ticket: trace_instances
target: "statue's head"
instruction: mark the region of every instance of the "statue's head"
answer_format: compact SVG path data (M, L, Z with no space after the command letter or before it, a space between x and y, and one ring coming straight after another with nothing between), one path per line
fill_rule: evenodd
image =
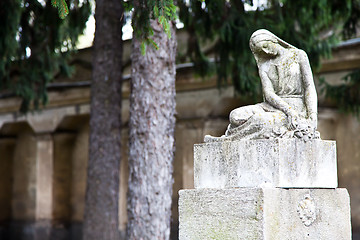
M271 57L277 56L283 48L296 48L279 38L269 31L264 29L260 29L260 30L255 31L252 35L249 42L250 48L254 55L257 62L262 58L265 58L266 56Z

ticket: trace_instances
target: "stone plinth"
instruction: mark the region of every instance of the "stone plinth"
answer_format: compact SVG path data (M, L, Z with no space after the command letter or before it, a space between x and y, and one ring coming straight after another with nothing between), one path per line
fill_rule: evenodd
M225 240L253 239L272 240L286 239L299 240L351 240L349 195L346 189L290 189L268 188L240 188L236 189L196 189L179 191L179 240L206 240L210 239Z
M337 180L336 145L335 141L314 140L306 142L299 139L276 139L270 140L251 140L229 141L198 144L194 145L194 182L195 188L225 188L248 187L271 187L294 188L337 188Z

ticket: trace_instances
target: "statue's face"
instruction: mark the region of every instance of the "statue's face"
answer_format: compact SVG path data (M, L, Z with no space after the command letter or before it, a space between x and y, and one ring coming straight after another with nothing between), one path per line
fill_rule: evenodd
M281 47L278 43L277 39L272 36L273 35L265 34L260 34L258 35L253 36L250 40L250 48L252 49L253 53L262 58L276 57L280 53Z
M276 43L272 41L266 40L259 42L257 47L259 50L267 55L273 56L277 56L279 53L279 44Z

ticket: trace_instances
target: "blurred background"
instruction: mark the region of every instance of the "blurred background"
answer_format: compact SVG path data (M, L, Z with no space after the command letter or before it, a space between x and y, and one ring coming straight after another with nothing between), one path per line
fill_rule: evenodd
M0 95L0 239L81 239L84 213L89 145L89 127L92 72L95 3L87 1L67 1L69 14L64 20L59 17L57 10L46 0L5 0L0 3L0 57L1 90ZM178 223L178 190L193 188L193 144L202 142L205 134L221 136L227 127L229 111L237 107L261 101L261 91L255 63L247 43L251 34L257 28L267 28L281 38L308 53L313 69L319 100L319 130L323 140L337 140L337 151L339 187L347 188L350 195L353 239L360 239L360 122L359 118L360 94L360 37L357 20L360 16L360 1L291 1L186 1L178 1L176 76L176 125L175 132L176 148L174 161L171 233L171 239L177 239ZM120 232L125 232L127 220L128 152L128 134L132 28L131 23L132 7L123 16L122 64L123 68L121 137L122 141L118 215ZM222 6L212 6L216 3Z

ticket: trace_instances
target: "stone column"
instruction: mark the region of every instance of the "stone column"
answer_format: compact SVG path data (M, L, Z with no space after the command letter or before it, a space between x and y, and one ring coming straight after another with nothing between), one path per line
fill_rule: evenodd
M36 136L36 203L35 210L36 208L35 217L35 240L42 240L51 239L51 223L52 217L53 195L53 165L54 161L53 148L53 139L51 133L43 133Z
M50 239L50 224L52 216L52 191L53 163L53 145L52 136L48 133L35 135L30 129L19 133L15 149L13 168L14 181L13 179L12 217L14 222L12 232L13 238L26 239L39 239L43 240Z
M36 220L50 220L52 217L52 206L53 200L52 195L53 187L53 162L54 158L53 153L53 140L51 135L48 132L47 134L37 135L36 138L36 201Z

